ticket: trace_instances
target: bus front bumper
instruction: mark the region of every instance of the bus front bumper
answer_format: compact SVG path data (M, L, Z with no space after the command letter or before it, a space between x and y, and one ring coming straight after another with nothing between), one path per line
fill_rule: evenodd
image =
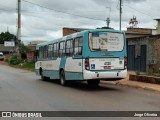
M89 71L85 70L83 73L83 76L85 80L99 79L102 80L116 80L123 79L127 77L127 69L124 70L110 71L105 72L103 71L104 72L100 71Z

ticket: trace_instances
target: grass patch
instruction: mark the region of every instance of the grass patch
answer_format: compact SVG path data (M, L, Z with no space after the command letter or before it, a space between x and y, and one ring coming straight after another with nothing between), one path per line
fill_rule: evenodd
M20 68L21 68L33 71L35 70L35 63L33 62L25 62L27 63L23 63L19 64Z
M27 70L31 71L35 71L35 63L33 62L24 62L26 63L21 63L17 65L15 65L9 64L9 66L16 68L24 69Z
M32 71L35 71L35 62L25 62L27 61L20 59L17 55L13 55L11 56L6 59L5 60L6 64L7 62L9 66L17 68L24 69Z

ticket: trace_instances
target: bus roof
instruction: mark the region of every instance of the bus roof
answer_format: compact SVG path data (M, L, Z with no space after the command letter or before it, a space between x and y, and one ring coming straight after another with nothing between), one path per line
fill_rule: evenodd
M123 31L110 29L89 29L91 30L86 30L75 33L65 36L63 36L63 37L52 40L47 41L43 43L41 43L37 45L38 47L46 45L51 44L54 42L54 43L66 40L66 39L70 39L77 36L77 37L82 35L87 32L92 32L103 31L110 32L114 32L125 33Z

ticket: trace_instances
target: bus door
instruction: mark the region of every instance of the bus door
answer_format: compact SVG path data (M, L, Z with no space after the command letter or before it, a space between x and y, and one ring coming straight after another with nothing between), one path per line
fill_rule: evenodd
M66 79L73 80L82 80L83 78L83 62L82 51L83 47L82 49L83 43L83 37L78 37L74 39L73 44L72 50L70 49L73 53L71 54L73 55L68 56L66 60L65 70L66 74L64 75L66 75ZM66 46L66 52L68 55L69 48L68 50ZM69 41L67 41L66 43L68 46L69 42Z

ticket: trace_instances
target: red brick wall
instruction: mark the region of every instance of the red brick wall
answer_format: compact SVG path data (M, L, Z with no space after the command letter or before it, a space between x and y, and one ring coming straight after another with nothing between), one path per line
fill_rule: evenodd
M35 61L35 53L34 52L30 52L28 53L27 54L27 61L30 62Z

